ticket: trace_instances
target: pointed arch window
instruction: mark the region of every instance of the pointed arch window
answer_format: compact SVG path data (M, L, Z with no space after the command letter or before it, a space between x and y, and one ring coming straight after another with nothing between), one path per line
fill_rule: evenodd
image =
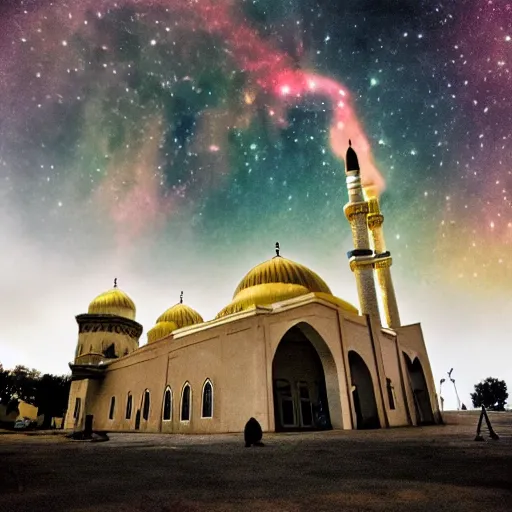
M208 378L203 385L202 400L202 418L213 418L213 387L211 382Z
M150 394L149 390L145 390L144 394L143 405L143 418L144 420L148 420L150 411Z
M110 403L109 416L109 420L113 420L114 419L115 409L115 396L112 396L111 399Z
M163 420L166 421L170 421L172 418L172 393L170 387L167 387L164 394L163 416Z
M191 413L191 388L189 383L186 383L182 390L181 405L181 421L190 421Z
M126 405L126 408L125 419L131 419L132 411L133 399L131 393L128 393Z

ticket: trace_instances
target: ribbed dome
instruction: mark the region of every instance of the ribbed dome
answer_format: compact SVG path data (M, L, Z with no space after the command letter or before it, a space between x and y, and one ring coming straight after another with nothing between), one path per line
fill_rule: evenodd
M298 285L302 286L310 292L316 292L331 293L330 289L324 281L314 272L303 265L292 261L281 256L277 256L258 265L248 272L246 276L241 280L234 293L233 300L242 291L246 289L257 285L275 283Z
M181 302L182 298L181 296L180 302L167 310L158 318L155 326L147 332L148 344L155 342L167 336L177 329L204 322L203 318L195 310Z
M192 308L182 303L178 303L167 310L157 319L157 323L164 322L174 322L178 329L192 325L202 323L204 322L203 318Z
M153 328L149 330L147 334L148 344L155 342L167 336L177 329L177 325L173 322L168 322L164 321L162 322L158 322Z
M313 292L333 296L327 285L315 272L300 264L282 257L278 255L270 260L266 261L255 267L245 276L235 290L233 301L218 314L218 318L257 306L269 305Z
M89 304L88 313L91 314L105 314L114 315L130 319L131 320L135 320L136 308L134 303L130 297L125 293L118 289L116 283L114 288L99 295Z

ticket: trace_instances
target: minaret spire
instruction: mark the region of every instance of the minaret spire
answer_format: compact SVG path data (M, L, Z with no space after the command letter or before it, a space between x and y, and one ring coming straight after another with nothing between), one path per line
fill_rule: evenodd
M349 138L349 147L346 154L346 168L347 172L356 171L360 171L360 169L357 154L352 148L351 140Z
M349 197L349 202L345 205L344 212L351 226L354 249L347 253L351 269L355 275L359 298L361 314L368 314L380 321L380 317L373 273L373 250L371 249L367 225L367 215L369 211L369 206L364 197L360 174L360 169L357 155L351 145L350 139L349 146L346 154L345 165L346 180Z

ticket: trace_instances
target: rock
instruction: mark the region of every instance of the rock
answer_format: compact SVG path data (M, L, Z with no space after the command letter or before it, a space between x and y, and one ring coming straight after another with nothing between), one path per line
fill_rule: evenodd
M244 429L244 433L245 447L256 446L264 446L261 441L262 437L262 429L259 423L255 418L251 417L246 424Z

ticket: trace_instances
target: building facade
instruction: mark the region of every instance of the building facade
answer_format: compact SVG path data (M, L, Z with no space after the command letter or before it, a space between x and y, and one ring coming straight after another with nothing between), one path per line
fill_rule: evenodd
M334 296L325 282L313 271L280 255L278 243L273 258L255 267L242 279L230 303L213 320L204 322L200 315L181 301L164 312L147 335L148 343L139 347L142 326L135 321L135 304L118 286L91 301L87 314L77 315L79 333L74 362L70 364L72 381L65 427L81 430L88 416L95 430L179 433L208 433L241 432L250 416L256 418L265 431L329 429L381 428L435 423L441 420L430 364L420 324L401 325L391 274L392 255L386 250L382 226L384 221L377 197L371 197L361 186L357 156L350 147L346 159L346 176L349 200L344 210L352 230L354 248L347 254L359 295L360 309Z

